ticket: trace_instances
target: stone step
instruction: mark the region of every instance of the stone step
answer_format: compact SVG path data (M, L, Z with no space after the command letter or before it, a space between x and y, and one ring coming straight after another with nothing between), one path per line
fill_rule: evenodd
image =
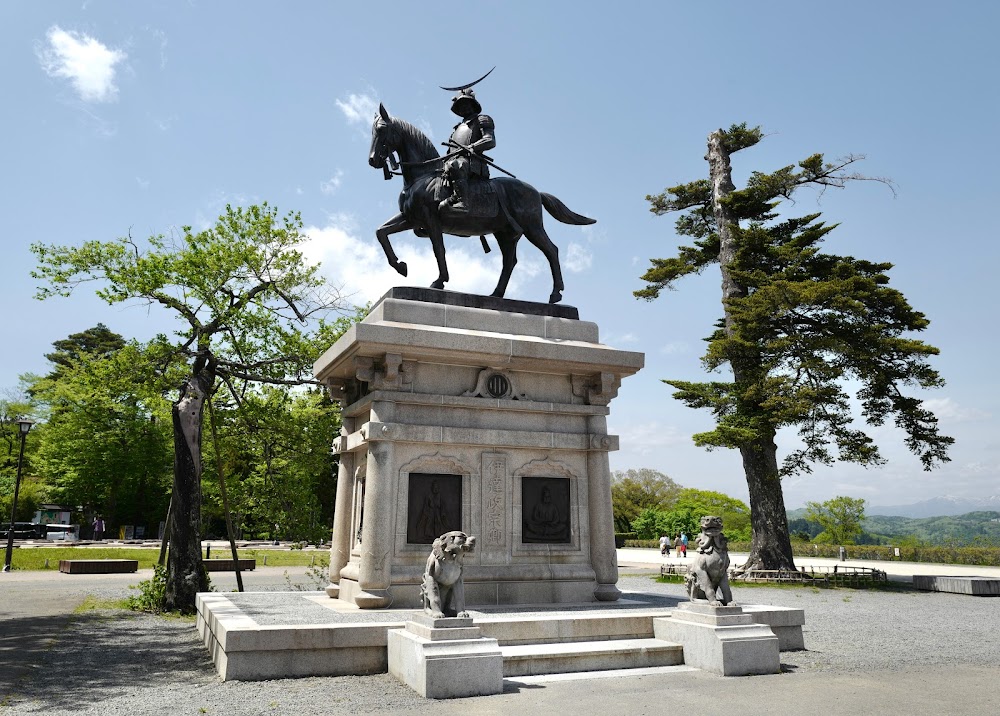
M524 676L589 671L596 671L678 665L684 662L682 645L654 638L622 639L565 643L529 644L501 646L504 677Z

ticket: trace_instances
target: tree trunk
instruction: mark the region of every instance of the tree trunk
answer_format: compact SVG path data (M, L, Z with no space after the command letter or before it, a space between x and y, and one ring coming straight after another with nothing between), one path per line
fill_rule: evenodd
M755 445L742 447L741 452L750 495L752 536L750 552L747 560L739 571L744 572L751 569L778 570L795 570L789 534L782 488L777 465L777 448L772 437Z
M214 381L214 370L210 367L196 366L181 388L179 397L172 407L174 447L174 473L168 558L167 562L166 609L187 612L195 611L195 594L208 590L208 582L201 555L201 472L202 416L205 402Z
M774 442L774 430L754 443L740 447L750 496L752 533L751 552L741 571L749 569L795 569L792 553L781 484L777 466L777 448ZM720 240L719 260L722 274L722 289L725 320L724 327L727 337L733 337L735 330L728 301L748 296L748 290L730 275L730 266L736 255L736 239L733 228L739 222L722 200L736 189L732 181L730 156L724 141L724 133L721 129L708 136L708 153L706 157L710 165L710 179L713 189L713 211ZM755 356L744 353L728 356L736 386L752 384L762 372L759 361Z

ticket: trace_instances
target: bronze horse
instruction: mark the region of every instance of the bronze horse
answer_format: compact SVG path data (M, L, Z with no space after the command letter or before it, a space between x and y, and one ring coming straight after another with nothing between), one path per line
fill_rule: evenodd
M398 154L404 184L399 200L400 212L377 229L376 234L390 265L403 276L407 275L407 264L398 260L387 237L393 234L412 229L418 235L430 238L440 274L430 287L442 290L449 277L445 256L443 234L468 237L493 234L497 239L503 258L502 274L492 296L503 297L516 261L516 245L522 234L546 256L552 273L553 288L548 302L557 303L562 300L563 282L557 249L544 230L542 206L559 222L575 225L594 224L594 220L572 212L557 198L514 178L501 177L490 179L499 201L496 213L491 216L472 216L450 212L442 216L438 203L442 196L442 158L430 140L414 126L390 115L381 104L373 124L369 163L373 168L382 168L388 179L391 175L386 164L388 159L395 165L394 153Z

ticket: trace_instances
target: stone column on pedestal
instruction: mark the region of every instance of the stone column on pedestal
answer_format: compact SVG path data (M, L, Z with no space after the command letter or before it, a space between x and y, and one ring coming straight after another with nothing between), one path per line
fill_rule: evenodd
M621 594L616 585L618 578L617 554L614 539L614 527L611 492L611 479L608 454L609 444L606 416L596 415L588 418L588 430L591 436L591 449L588 453L590 540L591 561L597 580L595 598L600 601L617 601Z
M343 418L340 438L335 443L334 449L339 455L338 477L333 528L331 543L329 572L330 583L325 591L332 598L337 598L339 591L340 572L350 559L351 535L352 500L354 488L355 455L345 450L347 437L354 431L356 420L352 418Z
M392 600L389 590L391 579L391 556L394 545L394 536L392 527L394 480L394 443L380 440L381 435L368 434L369 445L364 498L364 521L362 527L362 556L359 573L358 587L362 590L353 599L360 608L381 608L389 606ZM392 420L392 403L377 401L372 404L370 420L374 423Z

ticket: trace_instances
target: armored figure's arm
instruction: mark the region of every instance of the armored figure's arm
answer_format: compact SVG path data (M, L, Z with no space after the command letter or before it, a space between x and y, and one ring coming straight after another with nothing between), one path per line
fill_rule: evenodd
M471 144L470 148L478 153L482 153L496 147L495 132L495 127L494 122L490 116L486 115L479 115L478 121L482 137Z

